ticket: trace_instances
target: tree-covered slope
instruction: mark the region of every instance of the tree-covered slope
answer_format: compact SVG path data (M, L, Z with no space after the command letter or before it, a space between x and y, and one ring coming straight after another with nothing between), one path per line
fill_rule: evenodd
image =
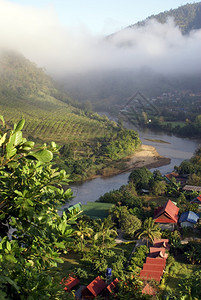
M103 121L101 117L88 115L84 111L77 107L76 102L71 99L66 93L57 89L52 79L41 69L21 55L11 52L4 52L0 57L0 107L1 113L6 119L9 124L14 122L23 116L26 120L25 126L24 130L35 138L39 138L45 141L54 140L63 144L68 141L84 139L89 139L97 137L102 137L109 134L109 130Z
M130 27L143 26L147 21L151 19L155 19L159 22L161 23L165 23L169 17L173 17L176 25L180 27L182 34L187 34L192 30L201 28L201 2L197 2L199 3L187 4L176 9L171 9L171 10L160 13L157 15L153 15L149 16L146 20L139 22L136 24L130 26Z
M109 120L106 116L102 116L92 112L87 104L82 106L86 108L82 110L80 105L71 99L62 91L56 88L50 77L47 76L42 69L38 69L35 65L22 56L11 53L6 53L1 58L0 95L0 115L3 115L7 123L10 127L22 117L25 118L24 135L35 141L39 144L46 142L54 141L61 146L60 157L57 161L57 165L65 169L71 176L75 180L85 179L98 174L105 174L104 169L113 168L113 163L129 155L133 154L136 148L141 144L137 133L131 130L124 129L121 125Z

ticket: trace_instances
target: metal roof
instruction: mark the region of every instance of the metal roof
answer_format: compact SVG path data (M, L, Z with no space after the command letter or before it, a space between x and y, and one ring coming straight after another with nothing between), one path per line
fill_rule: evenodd
M186 212L185 212L181 214L179 221L180 223L185 222L189 222L194 224L197 223L198 219L199 219L199 215L194 212L190 211Z

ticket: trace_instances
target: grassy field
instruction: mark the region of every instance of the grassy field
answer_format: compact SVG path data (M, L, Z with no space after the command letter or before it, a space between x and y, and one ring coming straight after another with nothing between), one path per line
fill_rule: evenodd
M82 209L85 215L89 216L91 218L100 218L102 219L107 217L108 215L109 209L114 205L109 203L91 202L87 202L87 205L82 205Z
M184 122L162 122L161 125L166 125L171 124L172 126L172 128L174 128L178 126L183 127L187 124Z

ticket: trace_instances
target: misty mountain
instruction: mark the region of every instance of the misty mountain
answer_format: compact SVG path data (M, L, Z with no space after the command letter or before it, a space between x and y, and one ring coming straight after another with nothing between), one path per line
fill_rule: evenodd
M49 101L56 104L60 100L71 104L75 104L71 98L65 93L57 88L55 83L50 76L48 76L42 68L38 68L36 64L32 62L20 54L12 51L3 51L0 56L0 97L2 102L4 98L8 99L9 98L16 102L18 98L19 99L27 99L32 98L34 102L46 101L47 102Z
M130 26L121 31L109 36L105 39L104 43L98 44L97 59L94 63L94 71L89 64L89 71L78 71L67 73L58 79L62 83L64 88L74 97L80 101L92 101L96 110L107 110L114 107L114 104L122 105L126 103L128 98L139 90L148 97L153 97L158 96L165 92L183 91L200 92L201 72L200 46L201 36L201 2L182 6L176 9L161 13L155 16L150 16L146 20Z
M194 30L199 29L201 28L201 2L197 2L199 3L187 4L176 9L171 9L170 11L166 11L158 14L149 16L148 18L135 24L129 26L130 28L134 28L137 26L144 26L146 22L151 20L154 19L163 24L167 22L168 18L172 17L173 18L175 23L180 29L183 34L187 34L191 32L190 31Z

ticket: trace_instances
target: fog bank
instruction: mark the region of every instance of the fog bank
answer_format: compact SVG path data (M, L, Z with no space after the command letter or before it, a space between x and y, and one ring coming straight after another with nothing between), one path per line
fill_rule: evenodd
M54 11L51 7L39 10L29 6L23 6L11 3L5 0L0 0L0 49L16 50L32 61L43 67L52 75L60 77L70 73L84 73L94 71L111 71L124 69L139 70L146 67L162 73L171 75L188 74L194 74L201 71L201 30L193 31L188 35L184 36L180 32L179 28L175 26L173 19L169 19L166 24L160 24L154 20L148 21L144 27L132 29L128 28L108 37L92 35L86 28L69 28L63 27Z

